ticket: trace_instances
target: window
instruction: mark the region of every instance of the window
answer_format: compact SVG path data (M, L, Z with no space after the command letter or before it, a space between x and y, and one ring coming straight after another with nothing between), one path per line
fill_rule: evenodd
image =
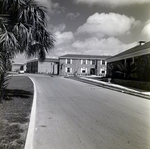
M102 61L102 65L105 65L105 61L103 59Z
M66 64L72 64L72 59L66 59Z
M87 60L83 59L82 61L81 59L81 64L86 65L87 64Z
M81 73L87 73L87 68L81 68Z
M95 60L91 60L91 64L94 65L95 65Z
M103 69L102 71L103 75L105 72Z
M67 64L71 64L71 60L69 59L67 59Z
M70 72L70 68L67 68L67 72Z
M69 67L66 67L66 72L69 73L73 70Z
M82 73L86 73L86 70L84 69L83 68Z

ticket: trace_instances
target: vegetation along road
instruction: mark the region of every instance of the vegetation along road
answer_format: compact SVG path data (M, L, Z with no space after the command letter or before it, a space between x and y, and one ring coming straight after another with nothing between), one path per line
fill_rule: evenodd
M145 99L110 90L79 82L58 76L51 77L44 75L29 75L34 80L37 90L37 97L36 118L34 140L34 149L78 149L137 149L150 149L150 140L149 142L150 134L150 101Z

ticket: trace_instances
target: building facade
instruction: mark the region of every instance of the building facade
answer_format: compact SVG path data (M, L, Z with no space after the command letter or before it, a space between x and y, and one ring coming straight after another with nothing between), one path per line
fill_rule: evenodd
M18 72L23 64L13 63L11 69L11 71L16 72Z
M150 42L148 42L144 44L141 44L130 49L114 56L107 59L107 75L113 77L113 78L126 79L141 81L149 81L150 83Z
M59 69L58 71L59 65L59 61L58 59L50 58L46 58L44 62L39 62L38 59L35 59L27 62L26 67L26 72L31 73L38 73L53 74L58 75L59 73Z
M92 75L105 76L106 74L107 65L106 58L110 57L108 56L103 56L85 55L67 54L68 55L60 56L59 59L59 74L62 75L66 76L67 75L76 75L80 76L85 75Z

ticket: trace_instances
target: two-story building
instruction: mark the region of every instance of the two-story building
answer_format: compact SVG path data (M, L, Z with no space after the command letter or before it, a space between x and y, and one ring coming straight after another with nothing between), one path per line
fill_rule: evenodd
M106 66L107 64L106 59L110 56L106 56L88 55L82 55L72 54L68 54L59 57L59 74L62 75L80 75L78 76L87 75L93 75L104 76L106 75L106 71L107 67Z

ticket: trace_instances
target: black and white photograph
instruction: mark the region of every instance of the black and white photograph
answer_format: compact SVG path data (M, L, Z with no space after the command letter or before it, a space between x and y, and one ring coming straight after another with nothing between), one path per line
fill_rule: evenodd
M0 0L0 149L150 149L150 0Z

